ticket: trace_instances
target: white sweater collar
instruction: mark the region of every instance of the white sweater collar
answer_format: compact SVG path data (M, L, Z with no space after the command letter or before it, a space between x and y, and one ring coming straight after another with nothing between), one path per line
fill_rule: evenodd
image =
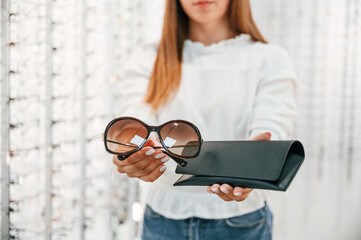
M203 52L212 52L222 50L227 47L230 47L242 44L248 43L252 40L251 39L250 35L243 33L235 37L219 41L219 42L208 45L207 46L200 42L195 42L187 38L184 42L184 46L185 48L189 48L196 51Z

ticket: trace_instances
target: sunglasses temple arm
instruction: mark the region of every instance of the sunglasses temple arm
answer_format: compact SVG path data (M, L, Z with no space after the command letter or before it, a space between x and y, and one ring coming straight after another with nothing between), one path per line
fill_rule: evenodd
M121 145L125 146L134 147L132 148L136 148L139 147L131 144L123 143L122 143L110 140L106 140L107 142L111 142L112 143Z
M173 149L174 148L177 148L190 147L194 146L198 147L200 145L198 144L195 144L191 145L180 145L170 146L172 147L168 146L166 147L171 148ZM156 149L164 149L164 147L162 146L156 146L152 148Z
M182 167L185 167L187 165L187 161L186 161L183 159L173 156L172 156L168 153L165 151L161 151L173 159L176 163Z
M165 151L162 152L164 153L173 159L176 163L182 167L185 167L187 164L187 162L183 159L172 156ZM130 156L124 155L117 155L117 158L121 161L125 160L125 159Z

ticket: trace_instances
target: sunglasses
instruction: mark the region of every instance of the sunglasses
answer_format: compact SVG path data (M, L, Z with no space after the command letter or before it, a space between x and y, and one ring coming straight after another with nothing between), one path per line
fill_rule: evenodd
M196 126L190 122L183 120L171 120L159 126L150 126L136 118L130 117L120 117L111 121L107 126L104 133L104 142L106 151L112 154L115 154L119 160L124 160L132 154L142 149L149 137L151 132L155 131L158 135L158 140L162 146L154 146L153 149L161 149L163 153L169 156L181 166L183 167L187 165L187 162L183 159L193 158L199 155L203 141L200 132Z

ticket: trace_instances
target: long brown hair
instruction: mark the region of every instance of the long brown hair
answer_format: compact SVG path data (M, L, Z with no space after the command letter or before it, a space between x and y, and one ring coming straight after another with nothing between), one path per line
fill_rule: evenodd
M159 109L167 100L171 93L176 93L181 81L181 70L183 43L188 38L189 24L189 19L188 17L182 8L179 0L167 0L166 4L162 34L158 49L157 56L153 67L153 71L151 75L147 93L145 100L148 103L152 106L153 110ZM231 0L229 8L229 16L231 28L240 33L248 33L254 41L260 41L266 44L266 41L259 31L253 19L249 0Z

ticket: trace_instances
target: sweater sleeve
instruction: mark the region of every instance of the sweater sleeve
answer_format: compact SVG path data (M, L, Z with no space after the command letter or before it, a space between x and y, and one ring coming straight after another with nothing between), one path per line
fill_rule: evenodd
M148 124L156 124L157 120L156 114L152 111L151 106L144 101L147 92L149 81L152 71L156 55L156 45L149 44L138 48L134 50L125 66L125 71L124 76L121 81L121 87L120 116L130 116L138 118Z
M292 133L293 127L297 114L296 96L298 84L296 81L296 76L289 56L285 50L277 46L268 44L263 46L268 48L263 51L265 55L259 71L259 79L252 111L251 123L249 124L248 139L252 138L258 134L268 131L272 134L271 140L285 140L290 138Z

